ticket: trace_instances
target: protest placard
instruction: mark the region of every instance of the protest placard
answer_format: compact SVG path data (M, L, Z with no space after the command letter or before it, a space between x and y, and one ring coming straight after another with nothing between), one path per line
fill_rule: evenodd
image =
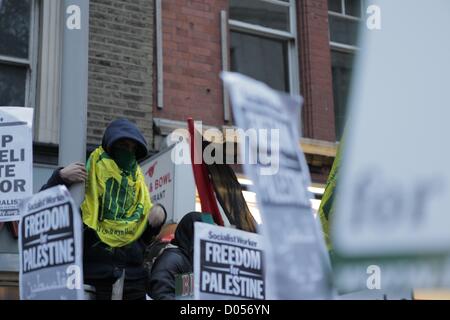
M241 154L246 157L243 161L246 174L253 180L254 184L251 188L256 194L263 222L261 228L267 241L267 295L269 299L318 299L331 298L331 270L322 232L318 229L311 207L307 188L310 184L309 170L304 156L300 148L299 129L301 98L292 97L287 94L275 91L264 84L239 74L225 72L221 75L230 93L236 125L245 131L240 141L249 141L249 145L240 142Z
M33 175L32 126L33 118L33 109L20 107L0 107L0 222L12 221L16 221L20 219L19 210L20 203L23 199L32 195L32 191L33 183L32 179Z
M216 226L210 224L197 222L195 226L194 237L194 295L195 299L212 299L216 300L241 299L264 300L266 297L265 274L262 237L256 234L234 229Z
M356 62L348 108L349 114L346 131L346 138L339 176L335 215L331 222L331 235L336 257L334 268L337 285L341 291L446 287L450 286L450 217L447 212L450 205L450 168L448 164L449 149L444 147L449 131L448 85L450 41L440 41L450 27L450 6L446 0L436 1L432 7L421 1L400 0L396 1L376 0L383 13L383 28L389 32L371 32L362 26L359 57ZM433 59L421 59L431 52ZM409 14L401 14L407 6ZM417 42L421 45L418 51Z
M69 192L65 186L57 186L37 194L23 204L21 211L23 211L19 227L20 281L20 296L22 300L72 300L83 299L82 246L82 227L80 214L71 197Z

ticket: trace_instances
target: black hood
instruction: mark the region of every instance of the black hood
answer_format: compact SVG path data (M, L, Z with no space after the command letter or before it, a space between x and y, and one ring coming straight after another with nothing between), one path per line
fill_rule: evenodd
M173 238L172 243L182 249L191 262L193 259L194 235L194 222L202 222L202 213L198 212L190 212L183 217L179 223L175 231L174 240Z
M102 146L105 151L109 151L113 144L120 139L127 138L133 140L137 143L136 159L141 159L147 156L148 151L147 144L145 139L135 124L126 119L118 119L110 123L106 129L102 141Z

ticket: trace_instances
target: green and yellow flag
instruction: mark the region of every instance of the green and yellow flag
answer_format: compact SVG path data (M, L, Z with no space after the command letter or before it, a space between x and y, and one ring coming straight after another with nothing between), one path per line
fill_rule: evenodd
M112 247L122 247L138 239L142 234L146 227L148 216L152 205L147 187L145 183L143 175L140 168L136 163L134 167L130 172L122 171L103 149L102 147L98 147L91 155L88 160L86 168L88 173L88 178L86 184L85 198L81 206L83 222L89 227L95 230L101 241Z
M341 154L343 139L341 141L338 147L335 159L332 166L326 185L325 189L318 212L324 234L324 236L328 250L332 250L332 246L330 238L329 223L330 220L333 215L335 207L335 199L337 179L341 160Z

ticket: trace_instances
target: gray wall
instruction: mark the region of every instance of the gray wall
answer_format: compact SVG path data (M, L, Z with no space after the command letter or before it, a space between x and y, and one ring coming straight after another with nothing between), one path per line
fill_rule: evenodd
M150 144L152 137L153 66L154 34L154 0L90 0L90 29L88 115L88 132L87 140L88 144L99 144L105 128L110 121L119 117L125 117L136 123Z

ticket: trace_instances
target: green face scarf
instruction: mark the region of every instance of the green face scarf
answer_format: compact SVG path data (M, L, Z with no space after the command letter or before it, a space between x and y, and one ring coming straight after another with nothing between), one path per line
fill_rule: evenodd
M118 167L124 171L128 172L132 172L137 164L136 161L135 153L131 152L127 149L119 147L117 147L112 150L112 156Z
M88 226L96 231L99 238L105 243L111 247L121 247L131 243L141 236L147 224L147 220L152 204L151 204L149 192L144 180L140 167L136 164L132 171L125 171L121 170L116 162L104 151L102 147L98 147L91 155L86 166L88 174L88 178L86 182L85 198L81 206L83 222Z

